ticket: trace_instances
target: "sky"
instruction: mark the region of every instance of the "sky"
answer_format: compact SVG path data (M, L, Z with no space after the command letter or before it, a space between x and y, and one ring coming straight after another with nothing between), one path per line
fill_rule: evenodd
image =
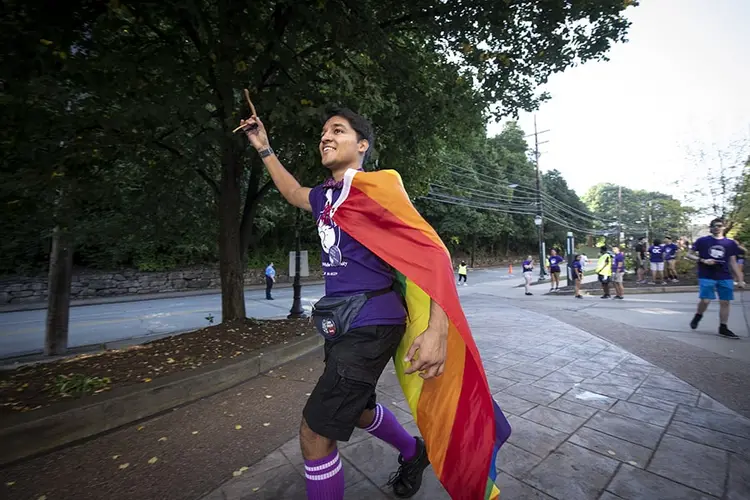
M641 0L641 5L626 11L632 23L628 35L629 42L612 46L609 62L590 62L554 75L543 88L552 96L535 114L539 131L550 129L538 138L549 142L540 146L540 167L542 171L557 169L580 196L597 183L610 182L634 189L647 189L670 194L682 200L686 189L673 184L680 179L699 186L704 183L709 169L715 168L717 152L737 143L750 154L750 0ZM533 132L533 114L521 113L518 124L528 133ZM700 149L713 157L697 163L690 152ZM488 125L488 135L501 132L502 123Z

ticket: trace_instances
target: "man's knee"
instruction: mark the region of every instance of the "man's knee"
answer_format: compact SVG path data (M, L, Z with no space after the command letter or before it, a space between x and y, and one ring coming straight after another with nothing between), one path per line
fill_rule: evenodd
M312 460L322 458L330 454L335 447L336 442L317 433L309 427L304 417L301 422L299 434L301 450L304 458L308 460Z
M361 429L365 429L374 423L373 422L375 415L375 410L367 408L362 412L358 421L355 426Z

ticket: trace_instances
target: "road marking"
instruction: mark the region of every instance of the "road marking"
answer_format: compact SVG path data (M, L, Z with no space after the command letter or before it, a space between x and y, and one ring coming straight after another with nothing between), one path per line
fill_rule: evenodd
M624 299L628 302L643 302L664 303L677 303L680 301L670 300L648 299L632 298L629 296Z
M659 308L644 308L640 309L628 309L635 312L647 314L651 314L658 315L662 314L666 315L675 314L684 314L684 313L667 309Z

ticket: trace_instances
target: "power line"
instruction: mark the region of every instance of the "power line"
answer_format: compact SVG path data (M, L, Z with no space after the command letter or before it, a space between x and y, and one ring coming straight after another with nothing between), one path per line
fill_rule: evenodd
M542 192L539 194L543 201L557 205L559 210L564 210L574 214L578 214L584 217L602 222L606 224L612 222L589 213L587 213L555 198L548 193ZM489 180L476 179L477 181L496 187L499 180L490 176L463 166L453 164L444 160L437 160L447 165L459 169L466 172L471 173ZM510 181L505 179L501 182L506 182L510 185L516 185L513 189L524 192L523 194L528 196L537 194L536 189L520 182ZM486 167L486 165L477 164L477 165Z

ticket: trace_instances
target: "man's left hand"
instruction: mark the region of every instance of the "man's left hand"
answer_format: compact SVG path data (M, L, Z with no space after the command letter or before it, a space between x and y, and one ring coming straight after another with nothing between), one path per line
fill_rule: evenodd
M447 352L447 332L443 332L433 327L428 327L422 334L415 338L405 358L406 362L412 363L405 371L406 374L420 372L419 376L426 380L435 377L440 376L444 371Z

